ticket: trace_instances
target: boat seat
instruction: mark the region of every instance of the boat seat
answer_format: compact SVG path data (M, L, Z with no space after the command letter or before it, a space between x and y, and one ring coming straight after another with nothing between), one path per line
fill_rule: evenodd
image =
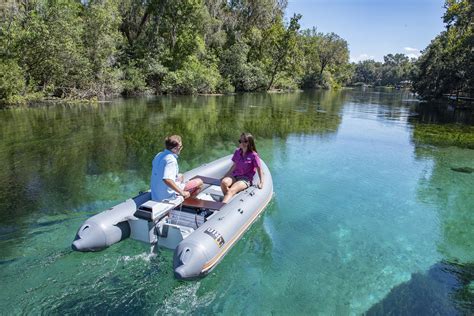
M217 186L212 185L210 186L201 193L203 193L211 195L214 200L217 201L221 201L224 196L224 195L221 188Z
M210 201L198 199L193 197L188 197L190 198L185 199L183 203L183 207L184 206L207 209L215 210L219 210L226 204L221 202Z
M192 178L191 177L191 181L193 179L200 178L203 182L204 184L208 184L213 185L220 186L221 180L221 179L214 178L203 176L199 176L199 175Z

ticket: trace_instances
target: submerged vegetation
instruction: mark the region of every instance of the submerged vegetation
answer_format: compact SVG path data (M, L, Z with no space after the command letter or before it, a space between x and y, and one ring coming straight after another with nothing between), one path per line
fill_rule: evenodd
M413 137L416 142L440 146L457 146L457 147L474 149L474 126L461 125L457 124L438 125L418 123L414 125L414 133Z
M387 54L383 63L370 60L350 64L348 43L337 34L318 32L316 28L301 30L299 22L302 16L298 13L284 21L287 0L229 1L216 0L150 1L108 0L77 1L73 0L50 1L46 0L10 1L0 6L0 101L10 103L49 98L74 99L102 99L113 95L166 94L203 94L290 89L321 88L336 88L347 85L412 86L423 98L435 98L445 94L472 95L473 64L472 59L472 5L470 1L447 0L445 19L447 30L434 39L418 61L401 54Z

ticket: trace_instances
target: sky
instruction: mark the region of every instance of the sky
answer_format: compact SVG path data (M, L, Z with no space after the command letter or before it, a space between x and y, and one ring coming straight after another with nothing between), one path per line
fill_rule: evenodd
M299 13L303 16L300 21L301 29L316 27L318 32L328 33L334 32L348 42L351 62L356 62L367 59L373 59L377 61L383 61L383 56L388 54L402 53L410 57L418 57L421 50L425 49L434 37L444 30L442 16L445 12L444 5L444 0L288 0L286 14L287 20L295 13Z

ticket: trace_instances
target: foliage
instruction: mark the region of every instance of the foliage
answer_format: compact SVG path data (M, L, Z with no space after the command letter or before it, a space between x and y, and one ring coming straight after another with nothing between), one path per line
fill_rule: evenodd
M238 91L253 91L265 89L267 80L265 74L260 67L249 62L247 58L250 48L246 43L237 42L222 54L221 61L221 66L220 70L224 78L226 78L233 86Z
M409 58L403 54L398 54L389 54L384 57L384 62L381 69L381 85L388 86L394 86L398 84L403 81L409 80L412 68Z
M34 10L24 12L25 16L16 16L22 18L21 22L26 26L20 30L19 39L16 46L17 57L20 65L25 71L27 83L34 84L44 91L55 96L63 97L74 93L78 89L83 89L87 87L90 76L89 65L86 55L82 36L84 28L81 5L75 1L62 1L52 2L50 6L43 6L38 2Z
M384 57L384 62L382 63L371 60L363 60L354 65L355 71L352 80L352 84L380 85L385 86L400 86L405 84L411 80L415 67L415 60L410 60L406 55L397 53L398 54L389 54Z
M416 87L427 92L422 95L439 95L448 91L467 91L472 86L473 70L468 64L470 48L466 40L472 39L471 6L467 1L446 1L447 11L444 18L450 28L428 48L417 66L403 54L388 54L382 63L368 60L355 64L348 63L349 51L347 42L337 34L317 32L316 28L300 30L300 13L285 20L286 0L224 1L217 0L147 1L119 0L90 0L86 1L66 0L34 0L21 2L11 1L0 9L0 55L7 70L3 76L1 99L9 102L38 93L43 96L82 99L103 98L119 94L131 95L144 93L167 94L187 94L262 91L273 89L321 88L336 89L347 84L398 85L409 81L412 76L419 78ZM446 77L446 69L458 69ZM422 78L436 78L434 84Z
M215 93L220 80L220 76L216 66L212 65L207 66L203 64L193 56L187 59L179 70L167 74L164 79L162 88L164 93L181 94Z
M281 73L293 73L297 71L298 64L297 51L297 35L300 27L299 22L302 16L299 14L295 14L290 20L288 27L286 28L280 23L274 23L263 35L262 48L263 54L267 57L262 60L265 70L268 75L268 81L266 87L267 90L271 89L275 80L276 80Z
M311 88L322 87L326 88L337 87L345 83L352 75L351 69L348 65L349 53L347 42L334 33L328 33L326 34L318 32L315 28L303 31L299 40L299 45L302 52L303 66L304 72L301 78L301 86L304 88Z
M348 52L346 42L334 34L313 34L312 48L302 46L304 34L299 32L301 15L297 14L285 21L284 14L287 2L283 0L236 1L202 0L167 1L97 0L80 1L70 0L35 0L26 2L10 2L1 9L0 38L2 61L14 64L3 77L9 79L2 95L3 100L13 100L13 96L25 96L37 91L47 97L80 98L103 98L121 93L127 95L147 93L187 94L266 90L271 89L295 89L305 85L303 79L316 74L317 85L328 87L341 85L346 80L347 72L343 75L337 73L346 69ZM303 58L308 49L315 49L314 58ZM312 71L305 73L304 68Z
M474 10L472 1L466 0L447 0L445 4L446 12L443 18L447 29L436 37L425 50L417 63L417 70L414 75L414 90L426 99L435 99L440 97L445 94L449 94L462 95L470 97L474 96L474 64L472 58L474 47L474 21L473 23Z
M0 62L0 99L10 101L13 97L22 93L25 87L25 84L23 70L19 66L16 61L12 60L5 60L1 59Z
M361 61L355 65L355 71L353 79L353 83L361 83L373 85L378 85L381 80L381 71L382 63L374 61L369 59L370 60L365 60Z
M89 83L93 94L101 97L117 93L120 88L118 81L118 73L114 68L114 64L116 60L117 47L122 43L122 36L118 28L121 22L121 18L118 9L118 3L113 0L104 1L95 0L85 3L85 15L84 22L85 26L84 41L87 56L90 63L91 79Z
M146 91L147 87L145 77L140 69L135 66L135 64L131 64L124 67L123 72L123 95L136 95Z

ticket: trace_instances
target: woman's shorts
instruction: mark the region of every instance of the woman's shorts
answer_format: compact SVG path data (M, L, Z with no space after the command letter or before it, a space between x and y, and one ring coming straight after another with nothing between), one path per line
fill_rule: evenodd
M247 178L243 177L242 177L236 176L238 177L234 177L235 181L236 182L240 181L245 183L248 189L251 185L251 181L247 180Z

